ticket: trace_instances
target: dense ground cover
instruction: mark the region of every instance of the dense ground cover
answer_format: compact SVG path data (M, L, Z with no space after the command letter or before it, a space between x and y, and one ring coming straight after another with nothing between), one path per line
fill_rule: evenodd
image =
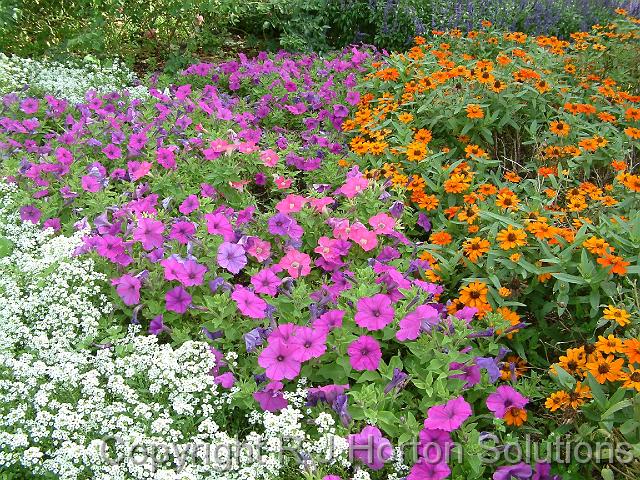
M634 478L638 477L640 363L638 273L640 228L637 159L640 119L637 67L639 20L621 13L616 23L573 35L572 41L492 30L435 32L404 54L384 55L373 49L349 48L331 56L279 54L189 66L167 89L153 76L141 87L132 76L107 73L99 78L132 87L110 92L61 88L53 92L49 82L3 96L0 124L3 205L0 209L0 412L0 463L8 475L34 474L50 478L198 478L428 479L461 478L525 479ZM551 443L565 436L632 452L621 456L559 462ZM540 457L508 455L510 443L538 442Z

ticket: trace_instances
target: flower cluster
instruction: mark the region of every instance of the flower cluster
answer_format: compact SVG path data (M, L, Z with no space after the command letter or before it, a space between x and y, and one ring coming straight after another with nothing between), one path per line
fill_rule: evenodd
M636 324L637 313L631 293L635 287L627 274L638 274L637 249L630 247L640 219L637 214L639 178L634 159L637 154L640 122L639 96L625 87L634 81L622 71L606 67L610 59L638 46L638 19L628 17L615 24L572 35L572 43L553 37L530 37L520 32L504 33L493 30L487 21L479 32L437 32L431 42L418 36L414 48L374 63L355 113L342 124L349 137L353 160L372 178L388 179L436 227L426 239L430 245L422 258L432 263L435 280L460 293L453 302L478 308L480 316L495 310L518 325L520 316L542 318L576 315L593 319L585 324L585 332L592 328L608 303L631 312L629 323ZM555 303L547 301L547 291L554 291Z
M87 58L76 66L49 60L45 61L15 56L6 56L0 52L0 94L14 93L23 95L25 90L32 95L52 95L59 99L63 99L74 104L84 103L87 92L93 91L103 94L128 88L133 98L142 98L149 96L146 87L142 86L132 71L116 59L111 65L102 65L94 59Z

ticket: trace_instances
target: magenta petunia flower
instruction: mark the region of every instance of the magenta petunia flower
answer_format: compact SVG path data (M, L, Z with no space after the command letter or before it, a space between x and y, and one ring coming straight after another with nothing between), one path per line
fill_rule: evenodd
M20 108L24 113L29 115L33 114L37 112L39 108L39 103L37 99L33 98L26 98L21 102L20 107Z
M133 231L133 239L142 243L144 249L148 251L154 248L162 246L164 241L163 237L164 225L161 221L144 217L146 218L139 219L137 228Z
M173 151L169 148L159 148L156 152L156 159L159 164L166 169L172 169L176 167L175 155Z
M450 375L449 378L454 378L459 379L465 381L465 384L463 386L464 389L470 388L475 385L479 383L481 379L480 367L474 363L467 365L463 363L457 362L453 362L449 364L449 370L458 370L462 371L462 373Z
M122 239L113 235L106 234L96 239L96 250L99 255L114 262L125 252L125 245Z
M349 91L347 94L345 99L347 103L353 106L357 105L360 101L360 94L356 91Z
M167 310L182 314L185 313L191 304L192 298L183 287L177 286L167 292L165 296L166 306Z
M319 358L326 352L326 331L318 330L308 327L299 327L291 338L290 343L299 347L297 359L301 362L304 362L313 358Z
M286 343L279 339L270 339L269 344L260 354L258 358L258 363L261 367L265 368L267 377L272 380L278 380L287 379L292 380L296 378L300 372L301 363L297 360L299 347L290 343Z
M430 328L438 323L440 319L439 312L433 307L429 305L421 305L402 319L399 324L400 328L395 337L400 341L417 339L421 332L430 330Z
M355 316L355 323L362 328L366 328L371 331L380 330L393 321L395 311L391 305L391 300L386 294L377 294L371 297L364 297L359 299L357 303L357 312Z
M382 432L376 427L372 426L366 426L359 434L352 434L348 436L349 447L353 457L359 460L373 470L379 470L384 467L384 463L393 455L393 448L390 441L382 436Z
M419 432L418 455L421 457L427 459L431 463L447 462L454 444L452 439L449 433L443 430L437 429L432 429L424 428Z
M224 242L218 247L217 257L217 261L220 267L224 268L234 274L238 274L244 267L247 263L247 260L244 248L236 243Z
M164 325L163 319L163 315L161 314L152 319L149 326L148 333L154 335L158 335L164 331L169 329Z
M531 466L524 462L521 462L517 464L498 467L492 476L493 480L525 480L531 478L533 471Z
M229 221L226 216L220 213L212 214L214 213L209 213L204 216L207 222L207 229L208 233L218 235L222 235L223 239L227 242L234 240L235 236L233 229Z
M169 236L170 239L175 240L184 245L186 245L192 238L196 231L196 227L193 223L185 221L178 221L172 225Z
M287 215L283 213L277 213L268 220L268 228L270 233L274 235L285 236L289 234L289 229L293 223L293 219Z
M126 305L134 305L139 303L140 299L140 293L141 283L139 279L134 276L127 274L111 281L116 287L116 291Z
M316 319L312 324L314 328L324 330L328 332L336 328L340 328L342 326L343 320L345 313L343 310L334 309L326 312Z
M220 385L224 388L229 389L234 386L236 380L232 372L225 372L225 373L218 375L214 378L214 382L219 385Z
M183 201L179 207L179 211L184 215L188 215L199 208L200 204L197 195L191 194Z
M190 286L201 285L204 280L204 276L208 269L204 266L193 260L187 260L182 265L182 270L178 273L177 278L180 283L185 286Z
M242 314L251 318L261 319L266 317L266 313L267 303L248 289L240 285L236 285L231 297L236 303L238 308Z
M438 429L450 432L459 428L462 424L472 413L471 406L466 402L462 396L460 396L448 401L444 404L437 405L430 407L427 413L427 418L424 423L425 428L434 429Z
M288 404L288 400L284 398L282 391L284 385L279 381L272 381L262 390L254 393L253 396L255 400L259 402L261 408L265 411L275 412L284 409Z
M377 369L380 361L382 357L382 353L378 342L374 337L363 335L351 343L348 347L347 351L352 368L358 371L367 370L373 371Z
M529 400L518 392L512 387L508 385L502 385L496 389L496 391L488 396L486 402L488 409L498 418L503 418L509 408L516 408L521 409L525 407Z
M101 187L100 182L94 176L90 175L86 175L81 178L81 185L82 189L91 193L94 193L99 191Z
M57 231L61 230L61 221L59 217L54 217L49 219L48 219L43 223L43 227L44 229L51 228L55 231Z
M113 144L108 144L107 146L102 149L102 151L108 159L113 160L120 158L122 154L121 149L117 146Z
M426 459L421 459L418 463L414 464L406 480L445 480L451 473L449 466L444 462L434 463Z
M127 172L129 176L131 181L136 181L148 174L153 166L151 162L128 161L127 164Z
M254 287L254 292L273 296L276 295L278 287L281 283L280 278L276 276L271 268L265 268L251 277L251 282Z

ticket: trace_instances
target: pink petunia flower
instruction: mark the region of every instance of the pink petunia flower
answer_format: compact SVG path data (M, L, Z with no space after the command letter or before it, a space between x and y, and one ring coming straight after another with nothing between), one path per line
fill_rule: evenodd
M240 285L236 285L232 294L231 297L236 303L238 308L243 315L256 319L261 319L266 317L266 313L267 303L248 289Z
M380 361L382 357L382 353L378 342L374 337L363 335L351 343L348 347L347 351L352 368L358 371L367 370L373 371L377 369Z
M377 294L371 297L364 297L359 299L357 303L357 312L354 319L356 324L362 328L366 328L371 331L380 330L393 321L395 311L391 305L391 300L386 294Z
M364 226L359 225L355 225L351 227L349 235L349 239L353 241L359 245L365 251L369 251L373 249L377 246L377 240L376 233L372 231L367 230Z
M298 349L297 358L300 362L304 362L313 358L319 358L326 352L326 332L321 330L308 327L299 327L291 338L290 343L299 347Z
M339 260L339 251L338 247L340 242L339 240L329 238L325 236L321 236L318 241L318 246L314 250L314 252L320 254L323 258L329 262L334 262Z
M278 154L272 149L264 150L260 155L260 160L268 167L275 167L279 160Z
M164 229L164 225L161 221L146 217L139 219L137 228L134 230L133 235L134 240L142 243L144 249L148 251L154 248L162 246L164 241L163 235Z
M263 367L268 378L272 380L280 380L287 379L292 380L296 378L300 372L301 364L297 359L299 346L286 343L278 339L270 340L269 345L261 352L258 358L258 364Z
M394 218L384 213L379 213L369 219L369 224L373 229L376 234L390 234L393 232L396 222Z
M348 179L342 187L338 189L338 193L340 193L350 199L361 193L365 189L368 187L368 181L365 177L361 176L356 176Z
M361 432L357 434L352 434L348 436L348 440L350 449L354 458L356 458L373 470L379 470L383 468L384 464L393 455L393 448L391 442L383 436L381 431L376 427L370 425L363 428Z
M134 305L139 303L140 299L140 294L141 282L137 277L127 274L126 274L116 279L112 280L112 284L116 285L116 291L126 305Z
M424 422L425 428L443 430L447 432L453 431L460 427L465 420L472 414L471 406L466 402L462 396L460 396L448 401L444 404L437 405L430 407L427 413L427 418Z
M293 194L290 194L282 200L276 205L276 209L280 212L285 214L299 212L307 202L306 198L302 196Z
M282 269L286 270L293 279L308 275L311 271L311 258L307 254L300 252L294 248L289 248L285 256L280 260L279 265Z
M254 257L259 262L264 262L270 256L270 252L271 246L270 242L263 240L257 237L251 237L247 251L250 255Z
M223 239L228 242L233 241L235 237L232 226L226 216L220 213L209 213L204 215L207 222L207 229L208 233L216 235L222 235Z

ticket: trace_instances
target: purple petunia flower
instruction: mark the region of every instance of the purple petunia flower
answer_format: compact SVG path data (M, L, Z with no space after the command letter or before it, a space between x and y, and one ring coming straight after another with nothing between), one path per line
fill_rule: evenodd
M20 208L20 217L22 221L29 222L36 224L38 223L41 217L42 213L39 209L32 205L27 205Z
M247 263L247 259L244 248L238 244L227 242L223 242L219 247L217 255L217 261L220 266L234 274L238 274L244 267Z
M185 313L191 304L192 298L183 287L177 286L167 292L165 296L166 306L167 310L182 314Z

